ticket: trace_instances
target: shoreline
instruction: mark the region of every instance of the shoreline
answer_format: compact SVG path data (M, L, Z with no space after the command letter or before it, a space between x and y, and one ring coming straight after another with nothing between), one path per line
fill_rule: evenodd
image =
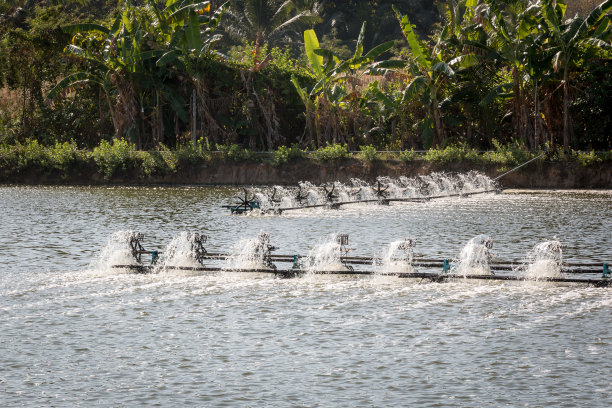
M497 177L509 170L508 166L489 164L484 165L467 162L434 163L417 160L407 162L383 160L368 163L357 159L323 162L306 159L299 159L276 167L268 163L245 161L246 162L215 161L182 168L173 173L144 176L136 168L124 174L105 179L95 166L83 166L75 169L67 176L51 171L38 168L31 168L13 175L1 175L0 185L136 186L180 186L245 185L295 185L301 181L308 181L314 184L321 184L336 181L346 183L355 178L371 183L376 181L376 177L418 177L436 172L457 173L480 172L491 178ZM587 166L583 166L573 162L552 162L539 160L506 175L500 181L500 186L505 189L536 190L612 190L612 167L608 161Z

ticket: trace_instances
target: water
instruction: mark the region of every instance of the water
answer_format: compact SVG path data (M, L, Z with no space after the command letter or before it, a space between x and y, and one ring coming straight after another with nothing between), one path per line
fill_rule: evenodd
M270 232L270 242L283 254L305 254L331 234L348 233L353 256L380 256L394 241L415 238L414 256L457 258L468 240L483 233L493 239L496 259L522 262L539 242L558 240L563 243L563 262L612 262L609 235L612 225L611 194L542 192L441 199L425 203L350 206L338 211L308 210L277 216L231 216L217 207L243 192L237 188L122 188L0 187L0 406L133 406L137 405L190 406L573 406L608 407L612 398L608 375L612 370L612 293L610 289L545 283L459 281L440 284L382 276L364 277L309 276L296 279L275 279L267 276L230 273L195 275L173 270L151 275L125 274L92 264L112 234L121 231L142 231L145 248L162 250L185 230L210 236L205 248L212 252L227 252L239 241Z
M490 264L490 260L494 255L491 251L493 245L493 241L488 235L478 235L478 236L471 238L462 249L460 253L459 258L456 262L456 265L452 268L452 272L461 275L491 275Z
M371 184L359 179L351 179L348 184L337 182L323 184L318 186L308 182L301 182L297 187L256 187L233 198L232 205L243 204L249 201L256 201L262 210L279 209L312 205L328 204L334 202L348 202L365 200L408 199L447 196L485 191L495 191L496 183L485 175L475 171L467 173L434 173L413 178L401 177L396 179L388 177L379 177L375 183Z

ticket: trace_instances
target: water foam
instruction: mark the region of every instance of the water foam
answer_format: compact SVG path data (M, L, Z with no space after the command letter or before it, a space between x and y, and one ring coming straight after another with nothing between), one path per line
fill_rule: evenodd
M559 241L553 238L553 240L542 242L538 244L527 254L525 262L520 268L525 277L536 280L549 277L562 277L561 268L563 260L563 251L564 245Z
M196 242L198 235L191 232L183 231L173 238L171 241L162 252L163 256L155 270L161 272L168 272L168 267L186 267L193 268L200 267L203 265L198 261L195 249Z
M347 202L364 200L422 198L439 197L460 195L486 191L493 191L497 188L495 182L484 174L474 171L466 173L452 173L436 172L426 175L410 178L402 176L398 178L386 177L380 177L372 184L357 178L353 178L346 184L338 181L318 186L308 182L300 182L297 187L290 187L256 188L252 190L253 196L260 204L262 210L290 208L308 205L321 205L333 202Z
M488 275L492 274L490 267L490 259L494 256L491 251L493 244L492 239L486 235L479 235L469 240L465 246L461 250L458 261L452 268L452 272L459 275Z
M348 270L347 266L342 263L342 247L339 241L339 234L334 233L327 236L324 240L313 247L309 252L306 258L302 260L302 267L305 271L310 272L341 271Z
M93 260L88 268L100 274L117 274L134 272L129 268L116 268L112 266L123 265L130 266L138 264L132 253L129 243L131 238L138 234L131 230L121 230L115 232L108 237L106 244L96 259Z
M385 251L384 251L379 264L373 264L374 270L378 273L413 273L416 271L412 264L414 256L413 249L415 241L413 240L408 239L404 240L399 240L391 242Z
M232 246L224 265L223 269L228 271L235 270L271 270L275 268L270 263L268 258L270 251L275 248L269 244L269 234L260 233L257 237L242 239Z

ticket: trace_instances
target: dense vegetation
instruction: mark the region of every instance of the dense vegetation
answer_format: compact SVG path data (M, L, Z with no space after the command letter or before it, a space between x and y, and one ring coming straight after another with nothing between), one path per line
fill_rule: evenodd
M123 138L138 150L156 150L152 163L165 163L169 151L182 152L194 143L203 158L207 151L270 150L281 157L307 149L320 151L342 145L368 159L376 156L375 150L405 150L452 146L473 150L503 149L510 145L535 151L546 146L560 146L565 150L610 150L612 129L609 107L612 103L611 0L587 6L577 1L571 14L563 0L474 0L322 1L234 0L226 1L167 0L113 1L109 0L31 1L0 2L0 142L6 155L34 144L70 152L96 148L99 153Z

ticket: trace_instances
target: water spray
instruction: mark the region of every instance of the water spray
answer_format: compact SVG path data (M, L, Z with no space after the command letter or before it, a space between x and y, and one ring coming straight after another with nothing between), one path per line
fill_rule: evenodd
M504 261L493 261L493 239L483 234L470 239L462 251L459 263L451 267L447 259L440 260L419 258L415 262L413 250L417 240L409 239L392 242L386 255L381 258L348 256L355 248L349 248L349 234L333 235L325 242L315 247L308 256L272 254L277 248L270 244L270 234L261 232L256 238L240 241L235 247L237 252L233 254L209 253L204 246L208 237L202 234L185 232L178 235L164 251L163 264L159 267L154 264L161 252L145 250L142 244L144 234L131 231L119 231L112 236L103 252L108 258L104 264L109 265L109 261L118 261L118 264L110 264L111 268L127 269L139 273L158 272L162 270L180 270L202 272L216 272L229 271L270 273L280 277L294 277L307 274L362 275L380 274L380 270L356 270L353 265L387 265L384 274L404 278L417 278L440 282L455 278L509 281L540 281L590 284L596 286L612 286L611 272L607 263L603 263L603 274L600 263L563 263L562 252L566 247L557 240L547 241L536 245L527 258L530 262L526 269L546 265L548 273L511 275L510 273L525 269L525 265ZM206 260L225 260L228 264L224 267L205 266ZM442 273L418 272L415 267L439 269ZM567 277L567 274L602 275L598 278ZM144 264L143 254L152 254L152 264ZM293 266L288 269L277 268L276 263L289 263ZM196 263L186 261L195 259ZM400 256L394 256L399 250Z

